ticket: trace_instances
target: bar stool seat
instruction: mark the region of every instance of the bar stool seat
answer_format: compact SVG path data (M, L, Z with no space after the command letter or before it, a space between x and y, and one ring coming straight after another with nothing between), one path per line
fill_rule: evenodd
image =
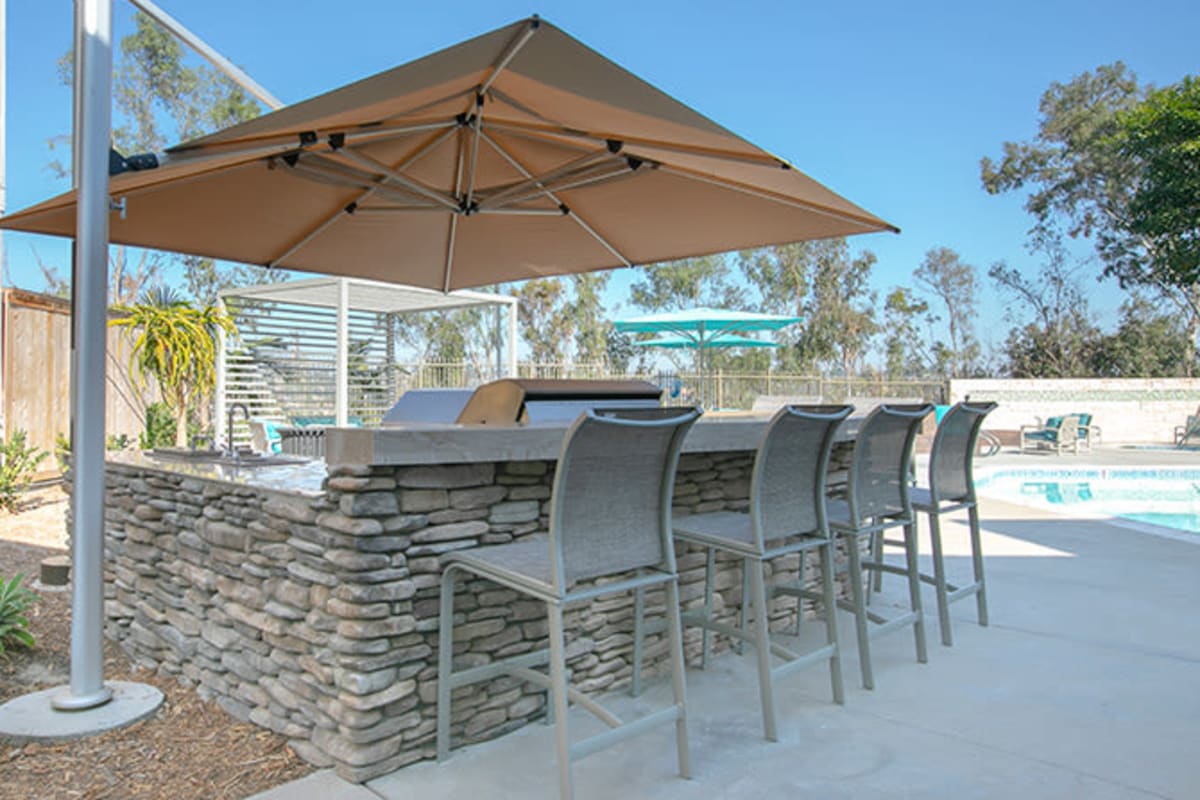
M476 574L507 584L517 585L531 594L549 599L554 596L552 577L552 562L548 536L535 534L517 542L453 552L444 558L443 564L453 563Z

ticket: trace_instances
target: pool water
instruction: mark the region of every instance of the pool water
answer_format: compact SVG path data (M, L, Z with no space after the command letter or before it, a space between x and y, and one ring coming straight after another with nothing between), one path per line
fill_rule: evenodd
M1112 517L1156 525L1193 533L1200 533L1200 469L1090 468L1082 469L1000 470L977 478L976 485L980 494L1020 504L1060 511Z

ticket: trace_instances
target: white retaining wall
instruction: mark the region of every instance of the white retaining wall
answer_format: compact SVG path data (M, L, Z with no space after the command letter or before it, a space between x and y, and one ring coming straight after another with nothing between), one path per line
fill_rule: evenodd
M1200 413L1200 379L964 379L950 381L950 403L959 402L968 396L975 400L994 400L1000 404L988 419L986 428L996 430L1016 430L1022 425L1040 424L1048 417L1080 412L1093 414L1093 423L1102 429L1102 443L1174 443L1174 427L1184 425L1188 416Z

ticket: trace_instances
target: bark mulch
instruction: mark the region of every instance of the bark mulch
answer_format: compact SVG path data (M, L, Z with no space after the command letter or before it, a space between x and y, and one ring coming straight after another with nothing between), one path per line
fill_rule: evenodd
M183 800L198 798L241 799L308 774L314 770L287 747L285 738L234 718L213 703L203 701L194 689L136 667L120 648L105 640L105 679L133 681L152 685L164 692L165 703L156 715L131 726L97 736L60 743L14 745L0 742L0 793L3 797ZM23 694L69 683L70 591L36 589L40 599L30 612L30 630L37 642L31 650L11 648L0 658L0 703ZM56 488L31 494L19 514L0 513L0 577L7 579L24 572L27 586L38 576L40 562L48 556L65 553L65 496Z

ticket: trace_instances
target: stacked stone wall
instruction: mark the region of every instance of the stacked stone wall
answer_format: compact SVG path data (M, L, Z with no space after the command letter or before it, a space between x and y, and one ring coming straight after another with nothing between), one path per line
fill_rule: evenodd
M347 780L363 781L434 754L440 555L453 550L509 542L546 530L554 463L540 461L410 467L334 466L319 497L279 493L122 465L108 465L106 630L138 663L197 687L231 714L287 736L296 752L316 766L332 766ZM455 665L480 664L547 646L543 604L483 579L467 579L456 589ZM567 611L567 662L573 686L592 694L628 685L632 675L633 598L631 594L605 596ZM545 692L508 677L455 690L451 730L455 744L487 740L545 715ZM747 508L752 453L684 455L674 491L677 510L694 512ZM741 561L719 558L714 609L726 622L736 621L741 601ZM689 608L703 603L704 553L678 547L682 603ZM651 633L644 649L647 676L666 668L665 634ZM772 628L783 628L795 620L796 600L780 596L772 609ZM795 580L800 558L791 555L773 563L774 578ZM664 615L663 591L647 594L648 628ZM687 629L684 648L690 665L699 661L700 630ZM814 586L820 575L808 564L805 581ZM713 650L727 649L729 641L716 636Z

